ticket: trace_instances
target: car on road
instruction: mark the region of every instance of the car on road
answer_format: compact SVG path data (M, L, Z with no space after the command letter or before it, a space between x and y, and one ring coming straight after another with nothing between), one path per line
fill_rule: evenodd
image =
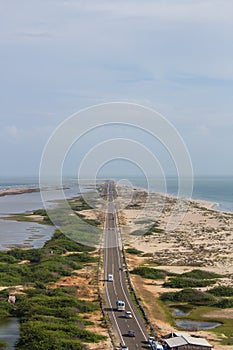
M151 345L151 349L154 350L164 350L163 345L156 341L153 341Z
M132 312L130 311L126 311L125 314L125 318L129 319L133 318Z
M135 331L133 330L129 330L128 332L128 336L131 337L135 337Z
M128 346L124 345L121 345L120 348L120 350L129 350Z
M121 300L117 300L116 303L117 311L125 311L125 302Z
M151 346L152 344L155 340L156 339L152 336L149 336L148 338L148 342Z
M112 274L108 274L108 281L111 282L113 281L113 275Z

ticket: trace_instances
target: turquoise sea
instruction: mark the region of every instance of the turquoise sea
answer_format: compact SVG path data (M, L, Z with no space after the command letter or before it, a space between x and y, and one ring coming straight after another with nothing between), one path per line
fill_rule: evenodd
M233 176L201 176L193 178L193 184L194 184L191 198L210 201L216 203L216 209L220 210L233 212ZM44 204L41 203L39 192L25 195L15 196L0 197L0 215L4 213L14 212L11 203L7 207L6 198L13 197L10 202L14 202L17 210L21 211L39 208ZM30 178L0 178L0 190L10 188L38 186L38 179L32 177ZM178 195L178 180L174 177L169 177L165 179L166 193L176 196ZM67 197L78 194L79 190L77 181L66 177L63 184L70 188L66 190ZM148 188L148 183L147 179L140 177L123 177L134 186ZM161 185L161 181L155 178L150 179L150 190L158 192L164 191L164 186ZM4 208L1 208L1 202L5 203ZM122 180L122 178L117 178L114 180L118 181ZM87 184L91 182L91 180L86 180ZM53 193L56 200L56 192ZM25 196L25 199L21 196ZM30 207L27 209L24 207Z
M27 222L7 221L1 219L1 217L14 213L19 213L36 209L43 208L43 203L39 192L35 192L16 195L9 195L0 197L0 250L3 249L9 249L15 245L33 247L39 247L43 245L45 241L50 238L54 231L54 227ZM210 201L215 203L215 209L229 212L233 212L233 177L226 177L221 176L217 177L198 177L194 178L194 185L190 198ZM149 179L149 190L155 192L164 192L175 196L179 196L178 185L178 180L173 177L165 178L165 188L163 180L154 178ZM81 186L79 186L78 181L67 177L63 182L65 188L64 193L67 198L71 198L80 194L80 189L87 191L92 187L88 186L94 182L90 179L82 181ZM0 190L12 188L25 187L38 187L38 179L34 178L10 178L6 179L0 179ZM129 177L127 178L115 178L115 181L125 184L148 189L148 179L137 177ZM50 199L55 200L60 199L59 192L51 186L50 193ZM48 204L54 206L54 201ZM103 179L98 180L103 181Z
M193 180L193 189L191 197L193 199L198 199L213 202L216 204L215 209L229 212L233 212L233 176L220 176L216 177L204 176L202 177L195 177ZM178 182L177 178L173 177L169 177L165 179L166 183L166 193L176 196L178 196ZM132 178L127 179L135 186L140 186L138 187L148 188L148 184L146 179L140 178ZM150 181L150 190L157 192L163 192L164 186L161 186L161 181L157 181L155 178Z

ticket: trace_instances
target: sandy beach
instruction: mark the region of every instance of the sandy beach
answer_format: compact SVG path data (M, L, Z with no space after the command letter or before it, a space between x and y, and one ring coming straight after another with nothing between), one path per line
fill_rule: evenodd
M225 272L233 273L233 213L227 213L214 210L215 203L201 200L181 200L180 210L176 214L177 206L177 199L169 195L165 195L152 193L148 205L148 194L143 190L135 191L131 203L124 206L124 198L118 198L119 206L122 210L118 213L123 219L124 224L121 227L125 243L146 253L150 253L162 264L172 266L187 266L212 267ZM177 226L172 231L167 231L167 225L172 215L179 219ZM156 230L150 235L145 234L156 222Z
M131 203L127 199L127 189L124 187L123 195L118 197L118 208L122 208L119 214L125 248L130 247L142 251L142 256L127 254L128 266L130 270L140 265L153 267L159 264L158 268L179 274L197 269L215 272L225 276L216 282L216 285L227 285L232 286L233 276L233 214L214 210L216 203L200 200L182 200L181 204L177 206L177 198L167 195L151 193L150 200L147 192L140 189L131 191ZM172 289L162 287L164 281L154 281L145 279L132 274L131 279L137 293L144 302L150 318L158 330L162 333L178 330L168 323L162 309L155 301L161 294ZM231 346L220 345L215 334L210 331L197 331L197 335L206 337L219 350L230 350ZM177 212L179 223L173 230L167 231L167 225L171 216L174 215L174 209L181 208L181 212ZM221 309L218 314L227 318L232 318L232 309L226 311ZM149 234L145 233L156 223L154 232ZM150 312L152 305L155 312Z

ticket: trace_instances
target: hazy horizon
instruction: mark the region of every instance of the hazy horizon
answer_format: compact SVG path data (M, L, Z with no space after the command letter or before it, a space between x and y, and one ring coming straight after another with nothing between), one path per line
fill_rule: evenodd
M233 59L233 2L228 0L192 0L188 1L174 0L147 0L142 2L138 0L111 2L104 0L74 0L61 1L51 0L46 2L25 0L19 1L14 0L10 2L3 1L0 5L1 32L0 30L1 63L0 148L1 169L0 176L25 176L38 175L42 153L49 138L56 128L69 116L84 108L101 103L121 101L130 102L152 108L165 117L175 128L186 145L192 161L194 174L216 175L221 174L231 176L233 172L233 164L228 155L233 148L233 107L232 103L233 77L232 63ZM75 173L74 168L78 168L82 159L94 144L93 142L109 138L109 131L105 128L101 135L86 137L67 162L65 171L71 174ZM150 146L157 157L157 145L153 146L147 136L138 134L141 143ZM166 173L173 172L172 165L163 162L163 152L158 151L159 159ZM114 129L110 134L110 139L115 137ZM117 136L127 134L119 130Z

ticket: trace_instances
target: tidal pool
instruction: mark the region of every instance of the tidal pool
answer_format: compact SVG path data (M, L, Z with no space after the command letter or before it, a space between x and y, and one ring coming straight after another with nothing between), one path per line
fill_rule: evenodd
M173 313L171 314L175 317L181 317L186 316L191 312L192 308L181 305L174 305L171 307L169 307L169 310Z
M15 246L22 247L20 246L31 248L29 247L37 248L41 247L52 235L55 230L54 226L49 226L36 223L32 222L20 222L8 220L0 220L0 250L5 250L13 248Z
M0 321L0 339L5 341L11 346L7 349L11 350L15 349L15 344L16 342L19 338L19 321L17 318L13 317L9 317L9 318Z
M180 320L175 320L176 325L180 328L186 330L192 331L199 330L206 330L214 328L220 326L221 324L216 322L200 321L187 320L183 320L179 319Z

